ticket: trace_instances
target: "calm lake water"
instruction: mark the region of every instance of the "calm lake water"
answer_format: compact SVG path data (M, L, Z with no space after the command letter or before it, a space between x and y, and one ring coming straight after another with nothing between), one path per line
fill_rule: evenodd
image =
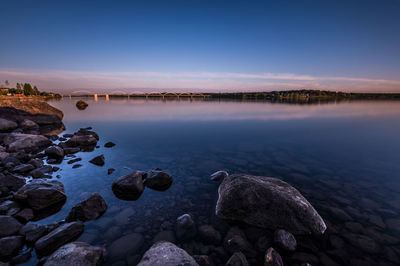
M191 213L197 225L211 224L225 236L229 226L214 215L218 184L209 180L210 173L223 169L229 172L278 177L292 184L312 203L327 223L328 229L322 238L298 237L298 251L282 255L287 265L308 261L313 265L399 265L400 259L400 102L383 101L367 102L350 102L305 105L262 102L206 101L155 101L118 99L107 101L86 99L90 107L80 112L75 106L77 98L49 102L64 112L65 133L72 133L83 127L91 126L100 135L99 148L92 152L75 154L82 159L82 167L75 169L65 160L61 163L60 180L64 185L68 199L60 212L39 222L44 223L62 220L73 206L93 192L101 193L108 205L108 211L98 220L85 223L85 231L79 240L106 247L108 252L106 265L135 265L155 239L172 239L176 218L185 213ZM124 201L116 198L111 190L111 184L118 177L136 170L147 170L160 168L169 172L174 178L173 184L165 193L146 188L141 197L135 201ZM216 254L215 247L201 243L201 239L195 238L191 243L178 243L192 254ZM250 228L243 228L256 251L260 244L258 239L263 232ZM100 167L87 163L91 158L104 153L106 166ZM254 265L259 263L264 253L260 252L256 258L249 259ZM115 142L117 146L107 149L102 146L109 141ZM134 234L132 238L124 242L121 237ZM107 175L107 168L117 169L113 174ZM33 258L26 264L34 264L37 260Z

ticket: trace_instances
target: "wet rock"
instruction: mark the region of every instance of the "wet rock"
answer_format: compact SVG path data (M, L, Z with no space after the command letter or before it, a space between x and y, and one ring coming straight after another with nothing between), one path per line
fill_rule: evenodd
M33 180L29 183L21 187L14 195L14 199L23 203L27 205L35 211L39 211L59 204L63 204L66 200L66 196L64 192L64 187L62 183L58 181L54 180L43 180L39 179L37 180Z
M60 159L64 157L64 151L61 147L53 145L45 149L45 153L48 157L53 158Z
M14 212L17 213L14 211L9 211L13 209L19 211L21 206L17 202L9 200L6 200L0 204L0 215L4 215L10 212ZM9 214L7 215L11 215L13 214Z
M71 167L74 169L81 167L82 167L82 164L75 164Z
M176 221L176 235L179 240L188 240L192 238L196 235L196 228L195 223L190 214L184 214L180 216L179 216Z
M67 141L64 143L68 146L66 147L71 147L90 146L95 146L98 140L92 135L75 135L72 137Z
M72 159L67 162L68 164L72 164L82 160L82 158L74 158L76 159Z
M22 226L23 225L14 218L15 217L10 216L0 215L0 237L9 236L14 234L18 232Z
M167 230L165 231L160 231L153 239L152 243L156 243L160 241L164 241L174 243L176 242L175 235L173 231Z
M80 151L80 148L78 147L65 147L64 149L63 147L64 153L65 155L74 154Z
M77 132L76 131L74 135L77 136L89 136L89 135L94 137L95 138L97 139L95 140L99 140L99 137L97 133L93 131L90 130L93 128L89 127L86 127L88 128L80 128Z
M14 257L10 260L10 264L13 265L21 264L26 262L31 258L32 248L30 248L20 253L16 256Z
M23 222L24 223L25 223L33 219L34 218L34 214L32 209L26 208L24 208L24 209L18 212L14 217Z
M247 257L254 257L256 256L256 252L250 242L248 241L244 232L237 227L231 227L224 239L224 248L232 254L236 252L240 252L244 253Z
M37 252L40 256L45 255L49 255L63 245L78 238L82 233L84 229L84 225L79 222L70 222L72 223L67 223L60 226L52 231L48 234L40 238L35 244L35 248Z
M273 241L273 237L269 235L263 235L265 236L261 236L257 241L255 245L258 251L264 253L271 245L272 247Z
M137 233L133 233L123 236L115 241L110 245L108 249L110 257L115 259L116 258L123 258L131 254L137 254L142 246L144 242L144 239L142 235Z
M221 170L216 172L212 174L211 173L210 179L213 181L220 181L224 179L229 176L228 172L226 171Z
M24 131L29 130L37 130L39 129L39 125L33 121L28 119L24 119L20 124L20 126Z
M294 188L285 182L275 178L238 174L236 175L231 175L224 179L218 190L219 196L216 208L216 215L223 219L240 221L255 226L263 228L277 229L278 225L296 234L306 234L311 233L318 234L322 234L326 231L326 226L323 220L310 203Z
M112 142L108 142L104 144L104 147L109 148L114 147L116 144Z
M201 266L214 266L214 264L212 260L209 256L205 255L194 255L192 256L197 263Z
M143 173L139 171L136 171L132 173L125 176L120 177L113 182L112 185L112 189L115 195L119 198L125 200L135 200L139 198L142 193L144 189L143 180L142 182Z
M45 148L50 145L51 145L51 141L47 138L46 137L41 135L23 134L9 134L3 139L4 145L8 146L8 150L12 152L17 152L21 151L30 152L39 151Z
M244 254L240 252L235 252L230 258L226 264L226 266L249 266L249 264Z
M199 234L205 243L216 244L220 243L221 239L221 235L213 226L209 225L203 225L199 227Z
M91 163L98 166L103 166L105 164L105 160L104 155L100 155L98 156L97 156L89 161Z
M68 215L66 219L67 222L78 220L83 221L93 220L98 218L106 211L107 207L107 205L103 198L102 198L100 194L96 193L94 193L86 199L75 206L72 209Z
M274 242L281 248L285 250L291 251L295 251L297 246L297 242L295 238L291 233L281 229L277 230L276 230L274 234Z
M1 175L0 173L0 187L12 187L24 185L26 183L25 178L20 177L12 175Z
M104 248L92 246L86 243L82 242L72 242L61 247L52 254L46 261L44 266L70 266L74 265L79 266L94 266L103 265L104 259L106 252Z
M108 176L109 175L111 174L116 170L114 168L109 168L107 171Z
M16 122L12 121L2 118L0 118L0 132L10 132L18 127L18 124Z
M32 159L27 162L32 165L33 166L35 167L33 168L39 168L43 166L44 164L42 160L37 158L36 159Z
M34 169L34 166L30 164L21 164L19 165L15 167L14 167L12 171L16 173L25 173L30 171Z
M48 231L47 227L43 225L31 224L26 224L19 230L19 234L25 237L26 242L31 244L32 243L36 242L38 239L45 235Z
M88 106L88 105L85 101L81 100L77 101L76 105L77 109L81 110L85 110Z
M148 172L145 180L144 183L145 186L151 188L151 189L160 190L162 191L167 189L171 186L172 182L172 176L164 171L156 169Z
M0 238L0 257L9 257L15 254L22 248L23 244L23 237L21 236L8 236L10 237L6 237Z
M198 264L187 252L171 243L167 242L159 242L154 244L150 249L146 251L138 265L139 266L156 266L175 265L198 266Z
M266 266L283 266L283 262L281 257L279 253L275 250L273 248L269 248L266 253L265 255L265 259L264 264Z
M53 171L53 167L49 165L45 165L41 167L33 170L30 173L30 175L34 178L45 178L47 173L51 173Z

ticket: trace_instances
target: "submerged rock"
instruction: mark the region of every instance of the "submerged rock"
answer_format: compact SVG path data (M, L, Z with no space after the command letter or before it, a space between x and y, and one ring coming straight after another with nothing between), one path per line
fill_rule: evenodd
M72 242L61 247L52 254L46 261L44 266L70 266L74 265L79 266L96 266L103 265L104 259L106 252L104 248L92 246L86 243L82 242Z
M226 264L226 266L249 266L249 264L245 256L242 252L235 252L230 258Z
M270 248L266 251L264 265L267 266L283 266L283 262L281 257L279 253L275 250L272 248Z
M216 172L212 174L211 173L210 179L213 181L220 181L229 176L228 172L226 171L221 170Z
M114 147L116 144L112 142L108 142L104 144L104 147L109 148Z
M322 234L326 231L326 226L323 220L313 207L297 190L287 183L276 178L239 174L227 176L220 185L218 190L219 196L216 207L216 215L223 219L239 221L258 227L273 229L284 228L296 234L307 234L311 233L318 234Z
M72 209L68 215L66 219L67 222L78 220L83 221L93 220L98 218L106 211L107 207L107 205L103 198L102 198L100 194L96 193L94 193L86 199L75 206Z
M76 105L77 109L81 110L85 110L88 106L88 105L85 101L81 100L77 101Z
M166 172L158 169L156 169L148 172L146 178L144 182L144 185L152 189L158 190L162 191L167 189L171 186L172 182L172 176Z
M218 244L221 240L221 235L213 226L209 225L203 225L199 227L199 234L203 241L203 242L213 244Z
M69 147L90 146L95 146L98 140L92 135L75 135L72 137L67 141L64 143Z
M70 222L72 223L67 223L60 226L52 231L48 234L40 238L35 244L35 248L38 254L42 256L51 254L53 252L63 245L71 241L73 241L81 235L84 229L84 225L79 222Z
M53 158L59 159L64 157L64 151L61 147L53 145L45 149L45 153L48 157Z
M112 243L108 248L110 257L115 258L123 258L127 255L132 255L138 253L144 242L144 239L142 235L138 233L133 233L123 236Z
M8 216L0 215L0 237L9 236L14 234L18 232L22 226L22 224L12 216Z
M290 251L295 251L297 246L297 242L295 238L291 233L281 229L277 230L276 230L274 234L274 240L278 245L281 248Z
M143 256L141 260L137 266L170 266L177 265L194 266L198 266L197 262L184 250L169 242L158 242L151 247Z
M196 228L195 223L192 218L190 214L184 214L180 216L179 216L176 221L176 235L178 239L183 240L189 240L195 236L196 234Z
M100 155L98 156L97 156L89 161L91 163L98 166L103 166L105 164L105 160L104 155Z
M139 171L136 171L132 173L125 176L120 177L113 182L112 185L112 189L115 195L119 198L125 200L134 200L138 199L143 192L144 188L143 181L142 182L143 173Z
M8 237L0 238L0 257L9 257L15 254L22 248L23 244L23 237L21 236L10 236Z
M58 181L54 180L45 180L40 179L36 180L33 180L29 183L23 186L14 194L14 198L19 201L27 205L35 211L39 211L59 204L63 204L66 200L66 196L64 192L64 187L62 183Z

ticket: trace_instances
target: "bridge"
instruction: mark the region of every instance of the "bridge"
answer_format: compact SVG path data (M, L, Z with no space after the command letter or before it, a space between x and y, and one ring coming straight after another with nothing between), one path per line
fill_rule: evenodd
M83 96L86 97L93 97L96 102L100 97L104 97L106 101L110 101L110 97L127 97L128 99L133 98L143 98L147 99L156 98L160 98L164 99L171 98L178 98L176 99L185 98L191 98L189 99L198 98L202 98L204 99L211 96L210 94L198 93L185 93L163 92L143 92L137 91L130 93L123 91L116 90L111 93L95 93L85 90L78 90L80 91L75 91L68 95L70 99L73 97Z

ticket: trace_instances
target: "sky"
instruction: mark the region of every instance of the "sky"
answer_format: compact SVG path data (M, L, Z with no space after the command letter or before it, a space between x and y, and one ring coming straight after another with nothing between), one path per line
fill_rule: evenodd
M101 92L116 91L128 92L173 91L262 91L278 89L323 89L341 91L374 92L400 92L400 0L355 1L351 0L296 1L218 1L195 0L169 1L103 1L73 0L65 1L1 0L0 5L0 83L7 79L14 87L16 82L29 82L44 90L67 92L90 90Z

